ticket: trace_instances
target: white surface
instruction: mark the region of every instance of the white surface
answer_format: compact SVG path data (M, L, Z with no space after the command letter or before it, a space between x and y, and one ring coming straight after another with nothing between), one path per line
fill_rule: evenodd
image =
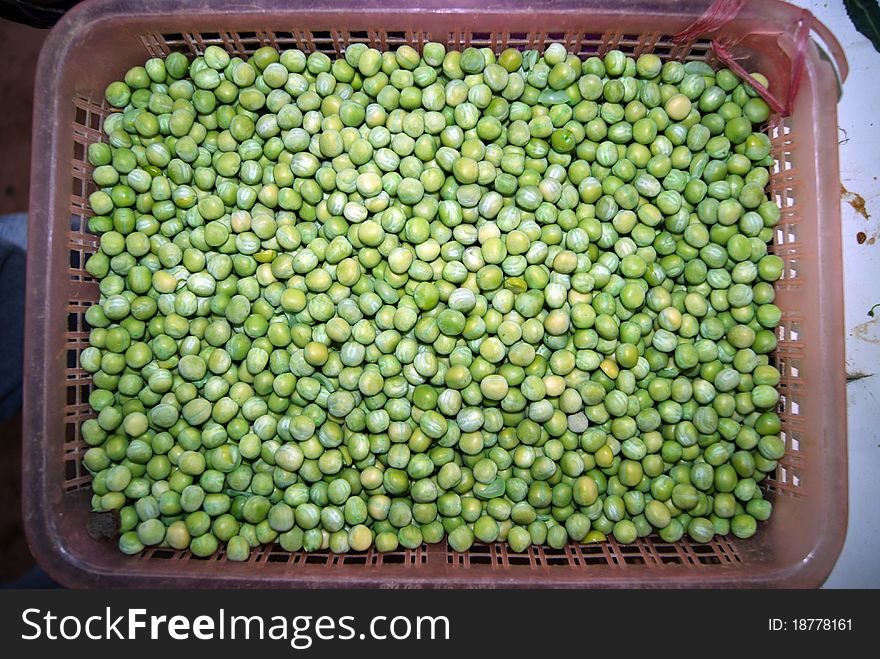
M841 195L845 290L846 370L849 377L869 376L850 380L847 385L848 405L847 410L850 490L848 531L843 551L825 587L880 588L880 563L877 559L880 542L880 441L878 426L880 403L880 306L874 319L867 315L868 309L880 302L880 182L880 142L877 109L880 105L880 56L869 41L855 30L840 0L817 1L795 0L794 4L807 8L835 34L846 52L850 70L838 108L841 184L849 193ZM864 200L864 214L858 212L850 202L861 205L856 194ZM858 232L865 233L865 243L858 244Z

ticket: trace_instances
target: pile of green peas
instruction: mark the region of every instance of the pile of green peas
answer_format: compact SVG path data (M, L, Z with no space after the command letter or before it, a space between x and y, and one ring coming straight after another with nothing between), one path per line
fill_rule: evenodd
M780 211L765 193L771 164L767 103L729 70L613 51L583 61L555 42L543 52L468 48L460 53L429 42L420 53L407 45L386 53L355 43L340 57L263 47L245 59L212 45L191 61L180 52L149 60L106 88L105 140L87 148L94 180L89 228L101 241L85 268L100 284L100 300L85 313L92 331L79 363L92 377L91 407L98 414L81 425L84 464L93 477L93 509L120 511L119 549L129 555L154 545L246 560L254 547L278 542L287 551L392 551L445 540L457 552L479 543L506 542L512 550L650 536L708 542L716 535L752 536L772 511L760 485L785 453L777 413L779 372L770 361L780 316L772 285L783 273L783 260L767 252Z

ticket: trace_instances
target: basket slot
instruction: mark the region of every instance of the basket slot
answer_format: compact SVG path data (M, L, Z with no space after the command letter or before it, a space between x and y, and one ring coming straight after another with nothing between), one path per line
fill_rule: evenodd
M626 545L619 544L612 536L609 536L607 543L619 566L623 568L627 568L632 565L645 565L645 558L637 543Z

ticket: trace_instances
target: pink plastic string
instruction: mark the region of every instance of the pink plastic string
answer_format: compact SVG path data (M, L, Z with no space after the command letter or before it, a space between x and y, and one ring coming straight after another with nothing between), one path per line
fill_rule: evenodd
M730 44L724 44L718 39L713 40L710 47L716 57L735 73L750 84L767 103L774 112L788 117L791 113L802 78L808 41L813 22L813 15L808 10L801 10L794 36L795 50L792 61L791 72L786 99L784 104L771 93L768 88L761 84L738 63L729 49ZM718 30L736 17L746 0L716 0L704 14L683 30L673 36L673 41L678 43L695 39Z
M717 41L713 41L710 46L716 57L741 78L747 81L755 90L767 103L774 113L786 116L789 114L786 110L786 106L782 105L768 89L762 85L737 62L727 48Z
M795 43L795 52L792 62L791 73L786 100L783 105L767 88L760 83L737 62L726 46L717 40L712 42L711 47L717 57L734 72L749 83L762 98L766 101L773 111L784 116L789 116L792 112L795 98L801 82L806 54L806 50L813 19L812 14L804 10L799 18L794 37Z
M697 39L705 34L716 31L735 18L745 4L745 0L715 0L715 2L707 8L704 14L683 30L672 37L675 43Z

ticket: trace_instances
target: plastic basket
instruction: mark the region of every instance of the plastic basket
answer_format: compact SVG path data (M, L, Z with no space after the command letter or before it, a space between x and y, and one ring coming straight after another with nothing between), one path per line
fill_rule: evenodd
M787 452L774 477L766 483L775 505L773 518L748 542L726 537L702 545L685 540L671 545L654 536L623 547L615 542L513 553L504 545L476 546L466 553L454 552L444 543L388 553L286 553L278 546L254 551L248 563L231 563L221 551L207 561L172 549L152 548L137 558L120 555L113 541L94 541L86 531L91 479L79 462L84 448L78 425L92 413L88 405L89 377L78 366L78 353L88 345L84 309L98 297L98 287L82 267L98 241L87 231L88 195L93 189L85 144L101 138L100 123L107 112L102 89L131 66L176 49L192 55L214 43L241 55L266 45L338 54L357 41L382 49L440 41L449 47L538 48L557 40L583 57L617 48L634 55L652 51L664 58L705 59L710 47L708 37L677 44L670 38L703 14L708 2L531 2L521 8L516 2L426 0L415 6L399 6L389 0L361 4L355 0L230 2L211 0L195 3L91 0L73 9L52 31L40 56L35 103L28 256L24 423L24 517L30 545L37 560L55 579L69 586L278 587L375 586L437 587L816 586L827 576L841 548L846 528L847 500L844 350L836 108L838 84L833 68L812 42L808 44L800 90L790 117L774 117L769 128L777 163L769 186L783 213L771 249L785 260L784 276L777 286L777 303L783 311L775 359L782 373L780 413ZM802 11L774 0L753 0L719 34L738 43L734 51L748 69L763 71L776 91L786 92L795 45L792 34ZM825 31L825 42L845 77L845 64L837 42Z

